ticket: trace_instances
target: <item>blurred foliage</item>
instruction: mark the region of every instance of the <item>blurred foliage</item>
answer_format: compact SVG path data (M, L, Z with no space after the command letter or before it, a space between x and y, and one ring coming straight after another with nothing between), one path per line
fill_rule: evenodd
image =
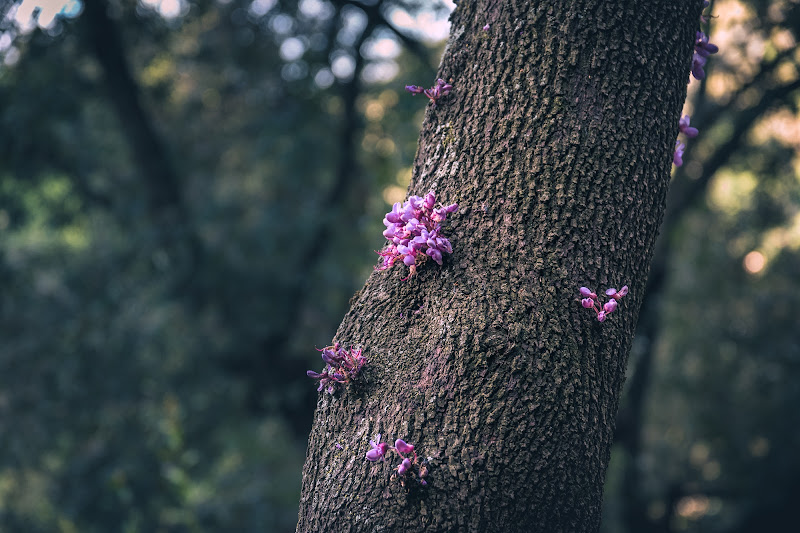
M294 531L307 434L317 394L304 369L322 366L314 347L328 345L351 295L373 268L382 239L383 189L399 186L405 191L425 102L403 94L397 71L424 81L432 78L437 54L416 35L399 37L385 17L398 8L412 17L421 6L396 2L263 1L141 2L118 0L91 12L88 4L47 25L15 16L25 3L17 2L0 24L0 162L0 274L0 337L0 530L21 532ZM114 52L114 40L90 26L102 17L121 45L121 62L109 65L101 54ZM398 43L404 38L416 49L411 54ZM147 171L160 164L159 180Z
M635 402L641 405L640 419L631 425L638 431L638 442L626 436L613 450L606 491L604 532L635 531L728 533L795 530L794 508L800 499L800 462L796 454L800 441L797 407L800 403L800 337L796 310L800 304L800 51L796 45L800 32L800 3L793 1L712 1L710 25L710 40L720 46L720 54L710 59L705 82L690 81L686 108L701 136L689 142L685 163L674 175L662 239L663 253L652 268L656 281L651 284L631 358L629 388L623 398L623 412ZM648 374L643 392L636 390L642 371Z
M405 83L432 84L438 55L417 32L397 26L440 8L417 1L109 0L104 12L92 12L75 0L54 23L43 8L31 24L6 16L0 23L0 321L0 530L22 532L293 531L308 429L317 395L304 369L322 367L314 348L329 343L350 297L375 265L385 207L404 196L426 101L401 92ZM797 38L800 15L798 1L714 2L710 35L722 52L710 61L706 83L691 83L687 109L702 135L688 144L684 166L676 173L662 243L668 252L654 266L653 302L643 310L642 323L655 324L634 341L629 382L645 374L644 395L628 390L622 404L644 406L633 423L640 444L615 446L606 489L604 531L781 531L800 493L796 407L800 398L800 338L794 326L800 299L800 135ZM102 16L118 38L124 62L103 60L115 47L91 22ZM626 512L636 505L641 522Z

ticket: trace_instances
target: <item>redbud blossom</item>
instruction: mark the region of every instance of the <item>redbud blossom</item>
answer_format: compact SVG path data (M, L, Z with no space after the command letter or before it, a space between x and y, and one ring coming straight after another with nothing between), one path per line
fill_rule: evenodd
M594 310L597 314L597 321L604 322L610 314L614 313L618 308L619 302L628 292L628 286L624 285L618 292L616 288L608 288L605 293L610 299L600 307L598 301L596 301L597 296L590 288L582 287L578 290L582 296L589 295L593 297L588 297L580 299L582 307Z
M584 297L593 299L597 299L597 295L589 289L586 287L582 287L578 290Z
M383 460L385 455L389 449L389 443L380 443L381 435L380 433L375 437L375 441L371 440L369 444L373 447L370 450L366 452L366 459L370 461L374 461Z
M690 115L684 115L679 122L679 127L680 131L688 137L693 138L697 136L699 132L698 129L690 126Z
M429 89L424 89L420 86L410 85L405 86L406 90L414 95L422 93L426 95L433 104L435 106L439 98L448 95L452 89L452 85L448 84L442 79L437 79L436 84Z
M685 148L685 146L681 141L676 141L675 150L673 156L673 164L678 167L683 166L683 161L682 159Z
M398 475L403 475L410 469L412 465L410 460L407 458L405 458L398 467Z
M322 359L327 365L324 371L320 373L310 370L307 371L307 376L311 378L320 380L318 390L320 392L324 390L330 394L334 393L339 385L344 385L350 382L352 378L356 377L367 360L362 354L360 348L352 348L346 351L337 341L334 345L326 347L320 350Z
M718 52L719 48L708 41L708 37L703 31L696 31L696 37L693 58L691 73L697 80L701 80L705 78L705 72L703 68L705 65L709 56Z
M416 268L429 258L442 266L444 253L452 253L452 246L449 240L441 234L441 224L449 213L455 212L458 208L457 203L436 208L436 196L432 190L423 198L413 195L404 203L397 202L385 217L383 222L387 229L382 233L390 243L386 249L377 253L383 257L383 265L376 270L386 270L399 260L409 267L412 277L416 272Z
M394 445L398 452L403 453L410 453L414 451L414 446L407 443L401 439L397 439Z
M392 448L386 443L380 443L381 435L379 433L370 443L371 448L367 451L365 456L367 460L372 462L385 460L386 456L390 451L396 453L400 456L401 462L395 469L397 475L391 478L397 479L404 488L410 480L416 480L422 487L428 484L423 478L427 475L428 471L426 464L424 462L420 463L416 453L414 445L408 443L402 439L396 439ZM413 453L413 457L406 457L406 454ZM419 470L415 472L415 466L419 466Z

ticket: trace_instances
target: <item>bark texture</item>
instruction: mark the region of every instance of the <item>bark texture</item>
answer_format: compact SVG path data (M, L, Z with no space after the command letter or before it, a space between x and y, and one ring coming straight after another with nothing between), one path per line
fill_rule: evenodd
M434 188L441 202L461 205L447 223L454 251L441 268L430 261L410 280L405 266L374 273L356 296L335 337L347 347L359 344L370 361L359 381L336 395L320 395L304 472L297 532L425 531L430 532L581 532L598 530L603 484L620 392L654 244L663 213L680 110L685 97L694 33L702 2L653 1L512 2L484 0L460 3L453 15L451 37L438 74L453 84L454 92L427 110L410 190L419 196ZM410 483L406 489L390 477L398 459L371 464L363 457L376 433L412 442L429 470L426 488ZM584 284L598 291L625 284L632 289L608 321L601 323L577 302L578 288Z

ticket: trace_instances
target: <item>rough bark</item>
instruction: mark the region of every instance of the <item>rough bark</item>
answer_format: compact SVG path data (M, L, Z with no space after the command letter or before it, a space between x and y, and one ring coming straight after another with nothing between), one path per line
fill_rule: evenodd
M374 273L356 296L335 337L346 346L360 345L370 361L362 377L343 392L320 396L305 467L297 531L428 531L577 532L598 530L602 490L624 371L658 229L662 218L680 110L684 100L694 32L701 2L659 1L645 5L633 2L463 2L452 15L452 33L439 73L454 84L454 92L427 110L410 190L419 196L434 188L442 201L461 205L448 224L454 251L442 267L428 263L410 280L404 267ZM363 457L376 433L413 442L429 470L426 488L410 483L407 490L390 477L397 460L370 464ZM617 312L603 324L578 304L577 289L584 284L597 290L625 284L632 288Z

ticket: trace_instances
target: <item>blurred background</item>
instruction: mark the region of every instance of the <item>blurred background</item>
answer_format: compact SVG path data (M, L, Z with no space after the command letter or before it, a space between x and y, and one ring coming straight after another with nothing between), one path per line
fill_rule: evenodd
M403 92L404 84L433 85L453 4L413 0L0 0L0 532L294 532L306 441L318 392L304 371L323 367L315 348L329 344L351 297L370 273L383 240L381 218L392 202L404 199L427 99ZM691 81L686 111L701 135L688 141L684 167L677 169L631 360L605 494L603 530L607 533L789 531L800 494L800 86L798 40L800 5L797 1L734 1L713 2L710 37L722 50L708 62L706 81Z

